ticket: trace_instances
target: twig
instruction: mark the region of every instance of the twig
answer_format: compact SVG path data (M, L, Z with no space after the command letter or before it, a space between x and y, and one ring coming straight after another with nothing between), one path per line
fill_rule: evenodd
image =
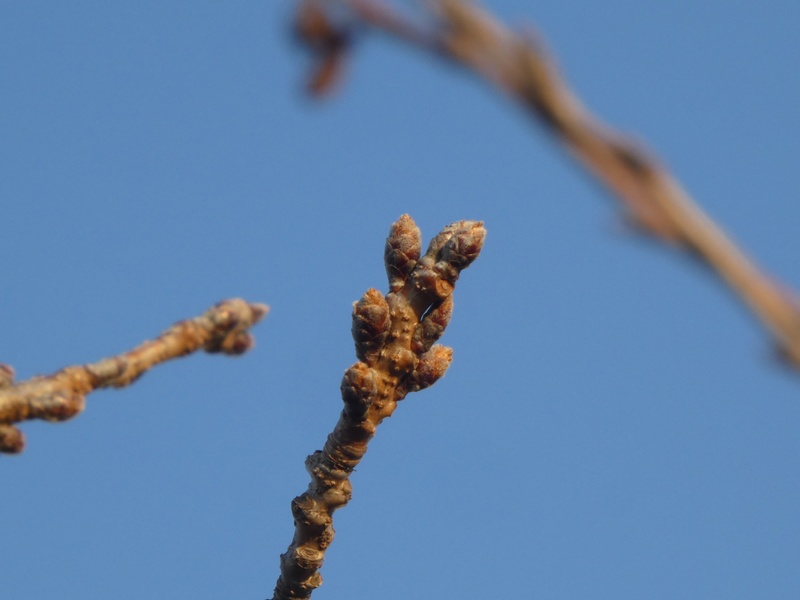
M68 367L48 376L41 376L13 385L13 371L10 366L0 364L0 452L17 453L24 449L24 435L11 424L30 419L41 419L49 421L63 421L80 413L85 408L85 395L97 389L111 387L126 387L155 365L202 349L209 353L242 354L253 346L253 338L247 330L266 315L268 307L262 304L250 304L239 298L221 302L199 317L177 323L154 340L145 342L131 351L90 364Z
M587 111L567 86L541 42L532 35L522 35L503 26L467 0L430 0L429 22L421 25L402 15L383 0L303 0L300 7L313 4L319 12L326 7L330 28L346 21L332 9L347 10L351 21L343 25L355 30L353 22L380 31L467 68L517 100L549 130L583 166L599 179L622 204L631 222L654 237L683 250L710 267L752 311L774 338L780 355L795 368L800 368L800 302L795 294L773 280L760 269L706 216L664 166L633 141L609 129Z
M452 349L435 344L448 324L452 310L452 291L461 271L472 263L482 248L485 232L481 222L461 221L448 226L432 240L422 259L420 231L408 215L403 215L392 227L386 243L385 260L390 287L387 297L372 288L354 305L352 332L359 361L346 371L341 386L344 408L322 451L316 451L305 460L311 481L307 491L291 502L296 529L293 541L281 558L281 572L272 600L307 599L322 582L319 572L327 549L334 537L331 514L350 500L352 490L349 477L365 453L378 425L393 414L398 402L408 393L426 388L443 376L452 359Z

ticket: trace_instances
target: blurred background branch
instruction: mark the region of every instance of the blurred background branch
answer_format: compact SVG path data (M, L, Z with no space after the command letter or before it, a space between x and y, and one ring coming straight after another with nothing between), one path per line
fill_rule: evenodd
M520 103L533 116L621 203L627 222L645 234L683 251L714 271L750 310L774 339L777 355L795 368L800 368L800 304L797 295L765 273L701 210L666 167L637 142L610 129L588 111L567 85L537 34L532 30L522 33L507 28L468 0L429 0L425 21L419 22L401 13L385 0L302 0L297 8L296 32L315 57L308 90L318 96L330 91L340 78L346 55L359 33L381 31L468 69Z

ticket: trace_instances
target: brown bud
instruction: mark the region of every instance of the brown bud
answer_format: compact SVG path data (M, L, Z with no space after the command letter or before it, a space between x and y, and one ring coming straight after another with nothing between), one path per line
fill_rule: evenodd
M464 221L438 253L438 260L433 268L443 280L453 285L457 281L462 270L468 267L477 257L482 248L485 237L485 230L480 222Z
M9 424L0 424L0 452L12 454L20 453L24 449L25 441L24 434L17 428Z
M431 386L444 375L449 366L452 361L453 352L451 348L439 345L435 345L431 349L421 356L418 364L414 371L406 382L404 387L410 392L421 390Z
M486 233L481 221L459 221L444 228L431 242L425 255L420 259L413 275L414 286L421 298L429 302L448 297L452 292L461 270L470 265L477 257L482 247Z
M453 306L452 296L448 296L439 303L434 305L426 312L421 321L415 329L412 339L412 350L417 353L420 354L430 349L433 344L441 337L450 320L452 314Z
M377 395L377 378L374 370L364 363L360 362L351 366L345 373L340 387L343 401L345 405L344 412L351 419L357 422L363 420L366 413Z
M411 217L405 213L391 227L386 241L384 258L391 291L397 291L402 288L406 280L416 265L419 259L421 250L421 233Z
M224 354L235 356L243 354L253 347L255 343L254 338L248 331L234 330L227 335L221 338L216 338L209 341L204 348L208 353L216 353L220 352Z
M430 242L425 254L426 258L430 259L430 265L438 261L438 256L441 250L454 234L467 221L458 221L443 228Z
M355 343L357 357L363 361L367 361L369 356L380 349L385 341L390 323L390 310L385 298L378 290L369 289L360 300L353 305L352 326L351 330Z
M477 258L484 244L486 232L481 221L462 221L454 234L442 248L439 254L439 262L448 262L460 271L466 268Z
M240 355L246 352L254 346L254 337L250 333L242 331L226 337L221 346L222 352L226 354L235 356Z
M31 403L31 417L53 422L67 420L82 412L85 407L85 395L79 391L66 390L56 390L51 393L40 398L34 399Z
M230 355L239 355L244 353L254 346L254 338L247 332L247 328L261 320L269 311L269 307L263 304L249 304L239 298L218 303L211 314L214 330L211 338L204 347L207 352L212 353L220 352ZM179 323L176 328L184 324Z

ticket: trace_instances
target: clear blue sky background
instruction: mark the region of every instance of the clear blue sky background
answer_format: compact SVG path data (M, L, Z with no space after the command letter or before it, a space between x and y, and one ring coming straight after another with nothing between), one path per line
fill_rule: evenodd
M625 232L613 202L514 106L467 75L379 36L363 40L340 94L322 104L301 95L305 58L288 37L290 2L141 2L8 0L0 4L0 185L2 273L0 359L15 366L21 379L123 351L228 296L269 303L273 312L256 330L258 347L240 360L200 355L162 366L126 390L92 394L85 413L65 424L25 423L29 448L20 456L2 459L0 597L17 600L108 598L262 599L270 595L293 530L288 502L307 486L303 457L321 446L338 417L340 374L355 360L349 331L351 304L369 287L386 288L381 257L388 225L405 211L413 215L427 238L454 219L484 219L489 233L484 253L459 281L454 319L443 341L456 350L448 377L429 390L410 396L382 427L353 479L354 501L336 515L337 537L326 558L318 600L511 597L558 599L800 598L800 378L775 364L763 332L717 281L675 253ZM608 122L648 142L707 210L770 271L797 289L800 198L800 9L794 0L633 2L487 0L487 6L507 20L538 25L583 101Z

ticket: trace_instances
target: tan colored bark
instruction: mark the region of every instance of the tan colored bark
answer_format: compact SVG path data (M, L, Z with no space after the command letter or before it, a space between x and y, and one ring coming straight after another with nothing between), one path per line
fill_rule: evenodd
M244 353L253 346L253 338L247 330L266 315L268 307L262 304L250 304L239 298L221 302L199 317L177 323L154 340L145 342L131 351L90 364L68 367L48 376L39 376L17 384L13 384L13 371L9 365L0 365L0 452L13 453L21 452L24 447L24 435L11 424L30 419L41 419L49 421L60 421L68 419L83 411L87 394L97 389L111 387L119 388L127 386L155 365L202 349L207 352L237 355Z

